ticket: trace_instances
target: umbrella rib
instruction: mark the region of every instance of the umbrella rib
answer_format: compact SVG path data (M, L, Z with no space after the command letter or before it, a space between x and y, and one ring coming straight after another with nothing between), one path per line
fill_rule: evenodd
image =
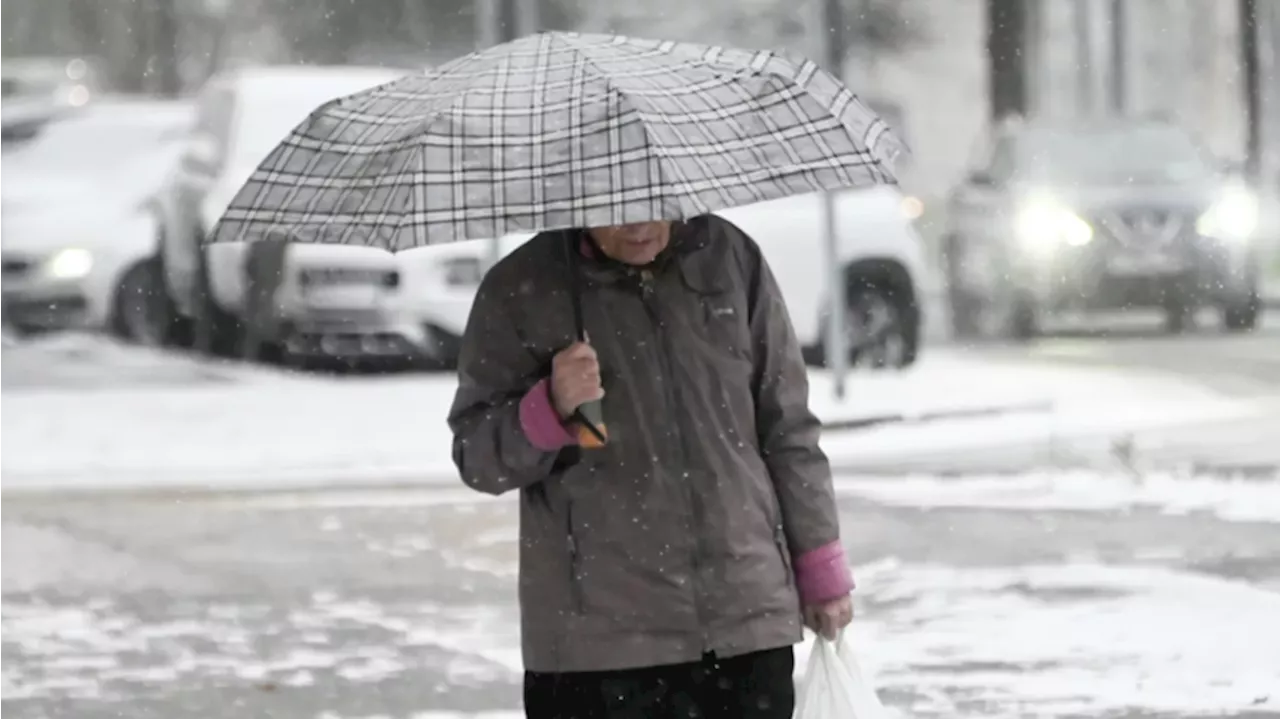
M627 103L639 118L640 112L633 99L620 89L610 78L610 74L602 69L582 48L571 43L566 43L581 60L584 66L591 68L600 79L608 90L618 97L620 104ZM641 118L638 123L647 143L654 151L659 160L656 164L659 174L656 180L656 186L661 187L665 186L663 167L663 162L668 160L661 144L656 141L646 123ZM673 174L687 189L690 185L688 177L677 171Z

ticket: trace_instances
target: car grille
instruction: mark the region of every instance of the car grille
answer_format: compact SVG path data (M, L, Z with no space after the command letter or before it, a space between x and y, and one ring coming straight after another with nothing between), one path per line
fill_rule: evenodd
M1090 219L1098 236L1108 244L1118 249L1133 250L1172 248L1182 243L1194 227L1195 217L1193 213L1177 208L1143 207L1125 207L1096 212Z
M21 278L33 269L36 263L29 259L25 258L5 257L0 262L2 268L3 278L7 279L12 278Z
M362 326L385 321L386 312L379 308L364 308L340 309L317 307L309 307L306 311L306 321L337 329Z
M299 277L302 285L347 285L356 284L394 286L399 282L398 272L392 271L369 269L337 268L308 268L300 271Z

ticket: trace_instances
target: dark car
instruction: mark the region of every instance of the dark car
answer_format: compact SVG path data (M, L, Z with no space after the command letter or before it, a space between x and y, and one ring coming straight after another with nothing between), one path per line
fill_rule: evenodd
M1077 125L1011 124L998 131L986 160L952 196L943 250L956 336L992 335L1025 338L1037 333L1043 319L1064 313L1083 314L1139 308L1162 308L1170 331L1182 331L1198 307L1218 307L1227 330L1242 331L1254 329L1259 316L1259 201L1255 193L1210 156L1186 130L1161 121L1109 120Z
M5 99L0 109L0 135L4 152L14 149L34 139L47 124L66 114L68 109L50 102L25 98Z

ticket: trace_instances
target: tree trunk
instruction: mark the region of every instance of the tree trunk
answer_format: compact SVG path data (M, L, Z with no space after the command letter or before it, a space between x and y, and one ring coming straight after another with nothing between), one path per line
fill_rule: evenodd
M1110 0L1110 74L1108 87L1109 109L1114 115L1123 116L1128 110L1128 18L1126 11L1125 0Z
M1251 180L1258 181L1261 177L1262 167L1262 112L1258 9L1256 0L1238 0L1239 40L1241 57L1243 100L1246 117L1246 171Z
M156 93L165 97L176 97L182 90L179 64L178 43L178 23L176 5L176 0L153 0L153 19L151 36L152 42L152 52L149 65L154 69L153 80L153 88Z
M1026 3L1031 0L986 0L987 46L989 81L989 110L991 121L997 122L1011 115L1023 116L1027 113L1026 48Z

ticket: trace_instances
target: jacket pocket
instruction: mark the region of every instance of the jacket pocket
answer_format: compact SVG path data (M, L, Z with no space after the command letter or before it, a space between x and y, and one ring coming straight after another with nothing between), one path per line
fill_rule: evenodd
M718 354L727 355L740 360L751 360L751 338L745 289L741 288L721 272L710 277L682 265L680 276L688 298L698 306L689 316L695 319L695 338L704 341L709 349Z
M795 583L794 569L792 560L787 543L784 528L780 522L775 524L773 531L773 539L776 548L782 561L785 572L787 576L787 584L792 587Z
M769 494L768 515L772 525L772 539L783 565L788 585L795 586L795 581L793 561L790 553L784 525L782 509L780 500L775 491Z
M584 613L584 602L581 581L581 567L580 552L574 522L574 505L571 499L566 505L566 548L568 556L568 583L572 608L575 613L580 615Z

